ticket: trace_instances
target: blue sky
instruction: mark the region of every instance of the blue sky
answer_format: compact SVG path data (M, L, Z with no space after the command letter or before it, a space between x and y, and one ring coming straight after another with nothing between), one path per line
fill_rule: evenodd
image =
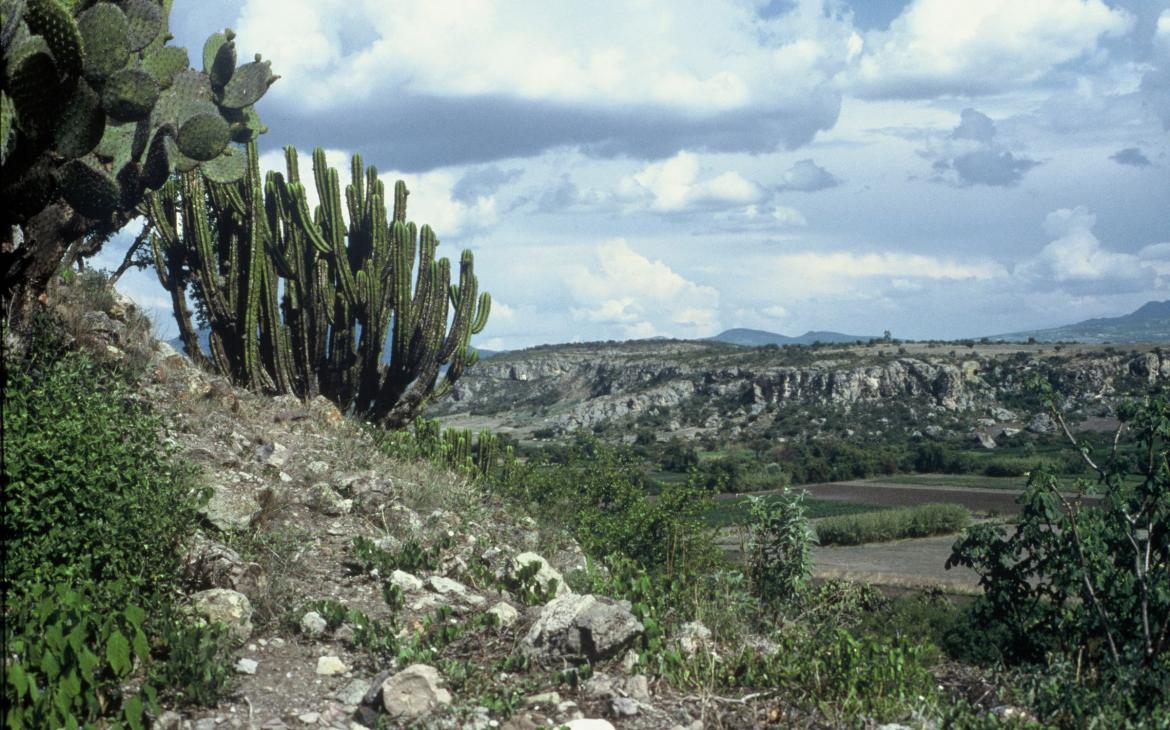
M519 3L496 0L408 3L367 0L175 0L171 29L195 59L206 35L230 25L244 57L260 51L281 77L258 107L271 132L262 137L263 163L277 169L282 145L324 146L335 166L357 151L389 181L404 178L411 190L411 218L435 227L447 257L471 247L482 287L497 303L479 346L504 350L547 342L656 336L701 337L732 327L753 327L791 334L817 329L918 338L955 338L1042 327L1128 312L1148 300L1170 298L1170 0L855 0L747 0ZM164 295L149 272L126 275L122 289L157 311L160 332L172 332ZM126 235L103 251L99 265L116 266Z

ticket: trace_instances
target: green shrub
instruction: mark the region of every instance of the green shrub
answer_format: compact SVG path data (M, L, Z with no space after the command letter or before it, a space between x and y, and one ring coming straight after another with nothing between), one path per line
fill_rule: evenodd
M1033 665L1040 675L1054 674L1064 679L1039 684L1037 697L1089 697L1068 711L1087 716L1110 713L1123 693L1132 706L1122 714L1166 713L1170 701L1170 547L1170 389L1164 389L1140 402L1125 404L1116 411L1130 448L1112 448L1096 455L1090 444L1073 443L1098 476L1096 485L1077 479L1072 498L1051 472L1034 471L1020 500L1021 510L1013 530L984 524L971 529L955 546L947 564L968 566L978 572L983 593L972 608L976 622L993 630L998 654L1011 663ZM1064 421L1050 385L1042 382L1034 385L1058 422ZM1099 501L1082 499L1091 488L1101 495ZM1061 670L1064 665L1076 665L1075 673ZM1083 724L1079 714L1073 722L1061 724ZM1064 700L1050 703L1057 709Z
M702 519L712 504L710 494L692 480L682 484L666 483L652 500L647 495L645 478L638 463L625 451L587 439L546 453L497 480L489 480L488 489L516 501L539 520L571 531L587 555L598 560L614 555L624 556L656 574L677 575L692 573L715 562L719 553L713 542L713 532Z
M924 537L958 532L970 524L970 512L960 505L931 503L913 507L852 515L844 515L826 518L818 522L815 529L820 545L854 545L871 542L880 542L906 538Z
M129 605L119 612L100 613L85 595L63 584L51 589L40 583L25 585L22 600L5 610L5 726L16 730L74 726L119 717L133 728L143 728L143 712L147 704L155 705L156 695L148 684L140 694L124 696L123 685L137 663L149 659L150 646L142 625L146 614L139 606Z
M8 651L4 697L9 727L62 727L123 722L141 728L143 709L174 689L210 702L225 684L214 680L221 660L219 646L203 637L185 641L186 625L177 619L174 607L183 544L195 523L197 500L190 468L177 460L159 440L160 421L135 400L125 375L100 365L81 352L70 351L60 323L42 315L24 334L25 350L6 358L3 545L4 643ZM128 695L127 685L141 688Z
M748 573L754 594L766 605L795 598L812 571L810 546L816 539L804 514L803 504L804 492L796 492L787 489L772 499L749 497L749 512L747 552Z
M176 460L159 441L159 420L133 399L131 388L117 374L98 366L84 353L66 352L50 332L40 331L23 361L9 365L5 413L4 510L3 519L5 562L3 586L9 599L18 599L34 583L72 582L93 587L92 601L122 608L128 595L139 594L149 602L165 594L176 580L181 543L194 523L196 504L191 470Z

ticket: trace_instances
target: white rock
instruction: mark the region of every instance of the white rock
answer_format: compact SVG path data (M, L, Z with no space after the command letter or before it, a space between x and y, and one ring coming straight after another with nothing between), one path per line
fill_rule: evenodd
M603 719L585 718L570 721L561 726L570 730L616 730L614 726L608 721Z
M235 666L236 671L242 674L255 675L258 667L258 662L253 659L240 657Z
M192 604L195 611L209 622L224 624L240 644L246 642L252 631L251 617L253 612L250 602L246 596L233 590L216 588L197 592L191 596Z
M524 552L514 557L512 561L512 569L515 574L532 563L537 563L539 568L535 576L540 586L546 591L550 591L555 580L555 597L573 593L567 585L562 574L556 570L541 556L533 552Z
M515 623L519 618L519 612L508 603L502 601L489 608L487 613L495 615L498 621L499 627L508 627Z
M348 667L336 656L323 656L318 658L316 669L316 674L326 676L330 676L342 674L348 671Z
M316 712L308 712L298 715L297 719L302 723L308 725L317 724L320 718L320 713Z
M307 635L313 637L318 637L325 633L327 626L327 622L318 612L310 611L304 614L300 622L301 630Z
M423 590L424 586L422 580L415 576L402 570L395 569L390 576L390 580L391 584L406 592L417 592Z
M384 681L381 688L383 706L393 719L407 722L423 718L440 705L447 705L451 703L451 694L440 686L442 680L437 670L432 666L421 664L413 664Z
M484 597L469 591L466 586L455 580L440 576L431 576L427 582L429 588L439 594L448 597L452 597L474 606L482 605L487 602Z

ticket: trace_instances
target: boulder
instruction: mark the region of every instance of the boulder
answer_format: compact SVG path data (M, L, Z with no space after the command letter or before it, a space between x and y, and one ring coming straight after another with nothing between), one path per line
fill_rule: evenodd
M191 596L192 606L195 612L209 622L223 624L237 641L242 643L250 637L252 630L251 620L253 609L247 597L241 593L228 589L215 588L197 592Z
M424 664L413 664L386 679L381 685L381 694L383 706L391 718L399 722L407 723L422 719L440 706L450 704L452 699L450 693L439 685L443 682L436 668Z
M209 539L197 531L185 557L183 580L188 586L195 589L224 588L239 591L255 602L266 592L268 585L267 578L260 564L245 561L231 548Z
M207 504L200 508L200 514L212 525L223 532L242 530L248 528L260 513L262 507L250 496L229 488L219 486L213 488L212 494Z
M567 585L562 574L556 570L541 556L533 552L525 552L515 556L512 560L511 565L513 576L530 565L536 563L538 567L535 578L544 591L551 592L555 588L555 596L557 597L573 593Z
M521 652L527 657L539 662L558 661L566 659L597 661L618 655L642 633L644 628L627 607L611 599L590 594L566 594L553 599L541 609L539 616L522 641Z

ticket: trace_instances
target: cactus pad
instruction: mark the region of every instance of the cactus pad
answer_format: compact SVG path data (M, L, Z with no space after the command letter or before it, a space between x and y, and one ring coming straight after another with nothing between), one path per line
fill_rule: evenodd
M157 3L150 0L122 0L120 6L127 18L129 31L127 39L130 51L137 52L149 46L163 31L165 27L165 19L162 9Z
M125 124L107 123L101 140L93 151L99 157L112 160L119 155L119 150L123 148L129 149L132 143L135 131L135 124Z
M262 97L268 88L277 78L271 73L271 63L266 61L256 61L237 68L225 87L221 98L219 102L222 106L230 108L242 108L253 104Z
M174 129L169 124L155 132L146 153L141 180L144 186L149 189L157 189L167 182L174 160L170 153L171 148L165 143L173 135Z
M210 68L207 72L214 88L220 89L229 82L235 70L237 58L234 41L229 37L223 42L219 44L214 55Z
M229 146L225 148L221 154L212 159L201 164L200 168L207 179L217 183L231 183L241 180L245 175L247 168L247 156L237 148Z
M102 105L111 118L120 121L137 121L148 117L159 97L161 89L157 80L149 72L136 68L125 68L116 72L108 78L104 86L102 97Z
M129 58L129 46L127 41L129 30L127 18L120 8L110 2L99 2L79 15L77 22L83 41L84 53L84 70L87 77L100 80L125 67Z
M71 76L80 74L82 67L82 40L76 23L69 13L53 0L29 0L26 5L24 17L31 33L42 36L51 50L59 70Z
M198 105L204 109L187 114L181 121L177 138L178 147L183 154L195 160L204 161L212 159L223 151L230 138L230 129L228 124L219 113L215 106L205 102Z
M27 135L34 138L44 135L51 129L53 114L57 105L57 68L47 44L42 37L32 36L19 44L12 55L8 70L7 89L15 108L17 126Z
M209 36L205 42L202 52L202 61L204 73L210 74L220 47L234 38L234 32L226 28L224 32L218 32Z
M151 74L158 82L161 88L165 89L170 87L175 76L188 68L189 62L186 49L180 47L164 46L147 53L142 62L141 68Z
M117 181L107 173L93 155L69 161L59 169L59 180L62 194L67 202L82 215L91 218L104 218L117 208L121 198L121 190Z
M57 152L67 159L78 158L92 151L102 139L106 120L98 95L84 80L80 80L76 88L57 117L54 134L54 142Z
M0 166L7 161L9 155L15 147L16 136L15 131L15 108L11 100L6 93L0 91Z

